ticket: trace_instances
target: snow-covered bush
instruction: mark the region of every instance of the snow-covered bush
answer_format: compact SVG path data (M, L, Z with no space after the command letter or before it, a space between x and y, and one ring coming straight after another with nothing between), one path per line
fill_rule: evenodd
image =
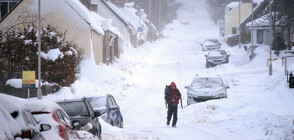
M72 84L76 79L76 74L78 71L78 67L82 57L82 52L77 49L76 45L69 42L65 41L65 33L59 33L56 28L49 26L42 28L41 35L41 63L42 61L41 70L41 76L43 80L51 83L55 83L61 86L68 86ZM38 62L38 37L37 28L34 26L25 26L23 30L19 31L9 31L2 34L2 39L0 42L0 63L1 67L0 74L0 79L3 84L7 80L13 78L22 78L22 70L31 70L36 71L36 76L37 78Z

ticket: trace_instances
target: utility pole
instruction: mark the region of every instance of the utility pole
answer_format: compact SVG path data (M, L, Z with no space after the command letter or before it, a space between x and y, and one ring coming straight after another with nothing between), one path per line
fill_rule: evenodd
M148 18L150 22L150 24L152 23L151 20L152 22L151 17L151 12L152 0L149 0L149 7L148 14ZM149 39L153 40L153 36L151 35L153 35L152 31L154 30L152 29L148 29L148 32L150 32L151 37L150 35L151 38ZM150 26L150 27L151 27L152 26Z
M241 21L241 0L239 0L239 24L238 28L239 34L239 50L241 47L241 31L240 27Z
M251 24L251 50L250 48L251 53L250 60L252 59L253 51L253 38L254 40L253 35L253 19L254 21L253 14L253 0L251 0L251 21L252 19Z
M271 7L272 3L271 5L271 0L270 0L269 4L269 8L270 14L269 12L270 16L269 14L270 18L270 32L271 38L273 36L272 33L272 24L273 26L272 21L272 5ZM272 74L272 49L271 45L269 45L270 51L269 50L270 59L269 72L269 76L273 75Z
M38 99L42 99L41 81L41 29L40 25L41 15L41 4L40 0L38 0L38 82L37 97Z
M161 0L159 0L159 17L158 15L159 21L158 19L159 23L158 22L159 26L158 24L159 30L160 33L161 29Z

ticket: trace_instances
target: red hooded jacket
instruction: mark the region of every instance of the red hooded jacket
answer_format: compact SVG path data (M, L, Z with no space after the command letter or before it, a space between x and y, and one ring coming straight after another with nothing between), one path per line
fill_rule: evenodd
M173 81L170 86L170 89L168 97L168 104L173 106L177 106L179 103L179 99L181 99L181 94L177 88L176 89L176 85ZM175 89L171 88L174 87L175 87Z

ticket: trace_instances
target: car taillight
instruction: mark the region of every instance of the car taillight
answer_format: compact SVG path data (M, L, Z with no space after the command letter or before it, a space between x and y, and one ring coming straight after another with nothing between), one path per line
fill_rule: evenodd
M28 130L26 131L22 131L22 136L20 137L24 138L28 138L31 139L32 137L32 130Z
M63 139L67 140L68 138L68 136L65 130L65 128L61 125L59 125L59 134Z

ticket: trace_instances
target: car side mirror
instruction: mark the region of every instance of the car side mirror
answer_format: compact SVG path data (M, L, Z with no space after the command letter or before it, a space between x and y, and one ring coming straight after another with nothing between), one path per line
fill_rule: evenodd
M95 111L94 114L94 116L95 118L101 116L101 113L99 111Z
M114 110L118 109L118 106L114 105L112 105L111 107L110 105L110 110Z
M93 127L93 126L90 122L80 128L80 130L88 131L92 129Z
M40 127L41 128L40 131L47 131L51 129L51 126L48 124L41 124Z

